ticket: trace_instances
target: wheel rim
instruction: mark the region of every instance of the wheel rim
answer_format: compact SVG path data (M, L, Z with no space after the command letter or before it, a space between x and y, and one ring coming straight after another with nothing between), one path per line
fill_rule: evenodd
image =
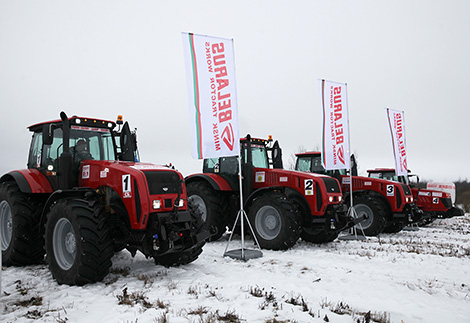
M373 213L370 207L364 204L356 204L358 205L354 205L354 208L358 217L362 216L363 215L367 215L367 219L360 223L356 225L356 228L360 228L365 229L369 228L373 221Z
M0 227L1 233L1 247L2 251L6 250L9 246L11 242L12 234L12 217L11 210L10 206L8 202L4 200L0 204L0 221L1 229Z
M206 205L204 201L200 196L196 195L193 195L189 197L189 201L191 201L194 205L198 207L201 212L201 216L203 221L206 222L207 216L207 210Z
M271 240L275 238L279 233L281 229L281 217L278 211L274 207L270 206L263 206L257 211L255 219L255 227L258 233L263 239L267 240Z
M60 268L64 270L67 270L71 268L75 260L76 254L76 237L71 222L65 218L61 218L56 224L54 228L53 236L52 240L55 259Z

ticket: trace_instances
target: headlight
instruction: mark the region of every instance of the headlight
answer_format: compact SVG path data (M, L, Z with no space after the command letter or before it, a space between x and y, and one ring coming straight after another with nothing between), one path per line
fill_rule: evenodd
M183 207L184 205L184 200L183 199L179 199L179 201L177 205L177 207Z
M332 203L334 199L334 197L333 196L329 196L329 202Z
M338 199L339 202L343 201L342 200L342 196L339 196Z
M153 209L160 209L161 207L161 200L153 200Z

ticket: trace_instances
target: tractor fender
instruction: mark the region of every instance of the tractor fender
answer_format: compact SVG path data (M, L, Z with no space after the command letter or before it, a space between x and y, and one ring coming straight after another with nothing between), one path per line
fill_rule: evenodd
M81 189L63 190L58 190L52 193L47 200L43 208L40 221L41 225L41 228L43 228L47 218L47 214L54 203L59 200L65 199L76 198L80 198L84 199L86 194L90 192L95 195L95 191L91 188L79 188Z
M21 192L26 193L42 193L51 194L53 191L52 186L44 175L36 169L23 169L9 172L1 177L0 182L11 181L15 181L19 188Z
M232 191L234 190L226 180L221 176L217 174L206 173L204 174L196 174L190 175L185 178L185 181L186 185L193 182L198 181L205 181L211 185L214 190L219 191Z

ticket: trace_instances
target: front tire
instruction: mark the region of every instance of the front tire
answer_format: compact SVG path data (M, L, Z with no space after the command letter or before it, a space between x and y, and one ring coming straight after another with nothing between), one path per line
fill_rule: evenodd
M285 250L293 246L297 241L300 235L301 229L301 216L296 206L282 194L271 193L260 196L256 199L249 211L248 218L261 248L276 250Z
M187 183L187 191L188 199L194 205L199 208L204 223L204 228L208 230L211 234L209 241L216 241L225 233L229 218L227 205L228 205L227 199L222 193L215 190L206 182L199 181L195 182Z
M21 192L16 184L12 182L5 182L0 184L0 222L1 238L2 260L3 265L8 266L21 266L37 264L43 261L44 257L44 241L40 231L40 224L41 204L35 205L27 195Z
M358 217L360 217L363 215L367 215L367 219L360 223L356 225L356 228L363 231L366 236L376 236L384 231L386 224L386 220L387 216L385 207L382 202L377 199L367 196L360 196L354 199L354 208Z
M60 200L52 206L47 219L45 236L47 256L51 273L59 284L76 285L82 285L100 281L108 274L113 254L113 247L105 209L95 201L88 201L80 199L71 199L67 200Z

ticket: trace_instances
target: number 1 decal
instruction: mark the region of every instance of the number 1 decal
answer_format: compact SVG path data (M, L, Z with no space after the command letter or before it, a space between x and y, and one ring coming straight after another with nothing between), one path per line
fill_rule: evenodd
M132 197L131 190L131 178L130 174L124 174L126 175L122 175L122 184L123 194L123 198L130 198Z
M305 195L313 195L313 179L307 179L304 181Z

